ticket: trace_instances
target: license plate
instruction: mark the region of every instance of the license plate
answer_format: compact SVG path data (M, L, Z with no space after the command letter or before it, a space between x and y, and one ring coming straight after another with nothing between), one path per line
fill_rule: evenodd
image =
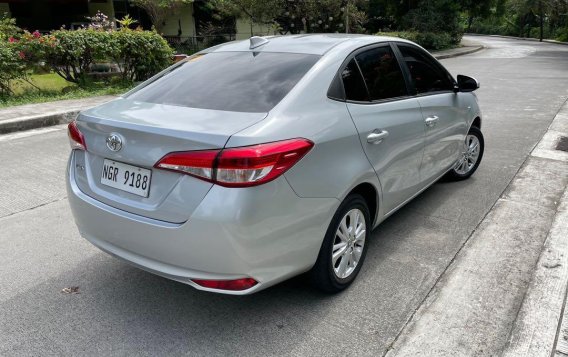
M101 180L101 184L144 197L148 197L150 185L151 175L152 171L147 169L107 159L104 159Z

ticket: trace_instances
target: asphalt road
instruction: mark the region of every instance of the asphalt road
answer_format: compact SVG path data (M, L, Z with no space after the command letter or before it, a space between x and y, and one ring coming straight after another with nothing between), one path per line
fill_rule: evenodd
M64 173L69 148L64 128L60 127L0 137L0 326L0 355L166 355L383 355L479 223L491 208L547 128L557 111L568 97L568 46L483 37L475 37L489 48L475 54L442 61L454 74L462 73L477 77L483 85L478 93L484 114L483 132L486 138L486 152L478 172L467 182L436 184L382 224L373 234L365 264L356 283L341 295L327 296L312 290L302 278L296 278L252 296L239 297L210 294L140 271L102 253L80 237L75 227L65 198ZM61 293L66 287L79 287L79 294Z

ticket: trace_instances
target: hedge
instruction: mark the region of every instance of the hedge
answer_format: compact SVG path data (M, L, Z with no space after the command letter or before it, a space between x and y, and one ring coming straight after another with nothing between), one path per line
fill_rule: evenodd
M17 80L26 78L25 65L21 59L20 54L12 43L6 42L0 42L0 95L12 94L11 86L12 82Z
M154 31L140 31L123 28L122 30L111 32L111 39L112 48L111 56L117 64L121 67L124 79L132 81L141 81L149 78L171 64L174 52L165 39Z
M380 32L375 35L382 36L386 36L397 37L411 41L416 43L425 48L429 50L439 50L449 48L455 46L460 42L456 43L457 39L453 39L451 35L447 33L443 32L437 33L431 32L400 31L402 32Z
M119 30L106 30L88 28L76 30L58 30L46 35L42 35L37 32L33 33L25 32L16 39L11 39L22 59L31 67L42 61L65 80L82 85L88 81L88 74L95 62L114 62L122 71L123 80L134 81L142 81L157 73L171 64L174 52L160 35L154 31L132 30L124 27Z

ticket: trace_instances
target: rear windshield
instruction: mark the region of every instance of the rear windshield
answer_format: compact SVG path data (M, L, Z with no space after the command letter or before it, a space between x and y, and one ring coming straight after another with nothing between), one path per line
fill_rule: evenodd
M268 112L285 97L288 93L305 74L318 60L321 56L302 54L287 53L219 52L194 57L155 81L128 96L131 99L144 102L217 110L243 112Z

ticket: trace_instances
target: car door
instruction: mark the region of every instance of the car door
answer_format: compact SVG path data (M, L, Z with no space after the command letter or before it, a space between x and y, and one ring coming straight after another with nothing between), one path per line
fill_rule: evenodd
M421 106L426 134L424 153L420 171L420 175L425 185L430 183L451 168L455 163L462 149L467 131L466 122L467 108L462 96L454 91L455 81L445 68L427 52L414 45L398 43L397 45L403 64L403 68L407 73Z
M424 124L418 100L408 95L408 85L390 43L361 49L353 54L340 74L344 85L347 107L358 131L363 148L378 176L382 186L383 198L382 204L383 212L387 214L412 196L418 191L420 183L419 169L423 154L424 138Z

